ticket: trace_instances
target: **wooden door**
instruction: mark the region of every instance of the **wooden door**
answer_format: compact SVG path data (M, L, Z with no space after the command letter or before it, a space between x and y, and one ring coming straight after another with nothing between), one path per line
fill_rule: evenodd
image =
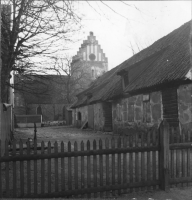
M88 127L94 129L94 105L89 105L88 108Z
M72 111L70 109L68 112L68 125L72 125Z
M104 129L104 131L108 132L112 131L112 103L108 102L104 103L103 104L103 108L105 120Z
M163 112L163 119L166 119L170 126L173 127L177 127L179 126L178 111L178 103L177 92L177 88L175 87L171 88L169 88L162 90L162 94Z

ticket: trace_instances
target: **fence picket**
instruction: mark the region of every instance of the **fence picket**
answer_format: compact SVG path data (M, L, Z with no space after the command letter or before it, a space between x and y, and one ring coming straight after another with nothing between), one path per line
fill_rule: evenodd
M68 157L68 190L72 190L72 180L71 165L71 157ZM68 145L68 152L71 152L71 143L69 140Z
M133 153L129 153L129 177L130 183L133 183ZM133 134L130 134L129 137L129 147L133 147ZM133 190L134 189L130 188L130 192L133 192Z
M2 191L2 169L1 171L2 167L2 162L0 162L0 198L4 197L3 196ZM1 153L2 151L1 152L2 146L1 147L2 144L0 139L0 141L0 159L1 157Z
M103 155L99 155L99 164L100 178L100 185L102 188L103 184ZM102 146L102 141L100 138L99 143L99 148L101 151L103 147ZM103 196L103 192L100 192L100 198L104 197Z
M20 161L20 189L21 193L20 196L23 197L24 195L24 163L23 162L25 161ZM20 156L24 155L23 154L23 143L21 139L19 143L20 152Z
M120 186L121 182L121 155L119 152L118 157L118 183ZM121 148L121 138L119 137L117 142L118 142L117 146L119 147L117 148ZM118 190L118 194L120 195L121 194L121 190Z
M84 156L81 156L81 189L84 189L85 188L85 184L84 171ZM81 145L81 150L83 153L84 149L84 143L82 140ZM81 196L83 199L84 195L84 194L82 194Z
M171 170L171 174L170 174L172 179L173 177L174 179L174 173L175 175L174 170L175 172L175 167L176 165L174 163L175 159L174 161L174 154L175 150L170 150L171 158L171 164L170 168ZM171 143L170 141L171 144L174 143L174 130L173 126L170 130L171 138Z
M174 128L172 127L169 128L170 138L170 144L174 143Z
M144 182L145 180L145 153L143 152L141 152L141 161L140 159L141 163L141 181ZM147 139L146 135L147 137L147 135L144 131L141 135L141 147L144 147L145 145L145 141L143 141ZM146 188L144 188L144 187L140 189L142 190Z
M109 177L109 156L107 153L106 158L106 185L109 186L109 180L110 182ZM108 149L109 149L109 140L107 137L105 140L105 148ZM106 192L107 196L109 196L109 191Z
M176 178L179 178L180 176L180 150L176 150ZM180 137L178 132L176 130L176 143L179 143L180 141ZM180 184L176 184L177 186Z
M6 173L5 171L6 175L6 197L9 197L10 192L9 189L9 162L6 162L5 167L6 165ZM7 156L8 158L9 155L8 142L6 139L5 144L5 156Z
M88 189L91 188L91 172L90 174L91 170L90 156L87 156L87 187ZM90 142L88 139L87 144L87 149L89 152L90 148ZM88 198L92 197L91 196L90 192L88 195Z
M17 169L16 166L16 161L14 161L13 164L13 194L15 198L17 195L17 189L16 191L17 184L16 169ZM16 140L13 140L13 156L16 156Z
M51 191L51 173L52 175L51 170L51 159L52 158L48 159L48 192L50 195ZM48 145L48 151L47 152L49 156L51 153L51 143L49 140Z
M191 149L188 149L187 152L187 176L190 177L191 177L191 166L190 161L191 153ZM188 139L187 137L188 141L189 143L191 140L190 135L191 137L191 134L189 130L187 133ZM189 186L192 184L188 183L188 187Z
M75 157L74 160L74 175L75 185L75 189L78 189L78 157ZM78 150L77 142L75 142L74 145L74 151L77 152Z
M152 160L150 154L150 152L147 152L147 180L150 181L151 179L151 172L152 166L151 168L152 164ZM152 134L155 135L156 135L156 132L154 131L152 132L148 131L146 135L147 135L147 145L148 147L153 145L152 142ZM151 189L149 186L148 189Z
M95 189L97 186L97 157L95 154L93 157L93 170L94 184ZM93 150L96 150L97 149L96 140L94 140L93 143ZM97 193L98 192L94 193L94 198L97 198Z
M58 192L58 181L59 183L58 178L58 158L55 158L55 192ZM58 152L58 144L56 141L54 144L54 153L57 154Z
M28 160L27 163L27 194L30 195L31 193L31 169L30 160ZM30 142L28 139L27 144L27 155L30 155Z
M44 185L45 181L45 168L44 159L41 159L41 194L44 194L45 184ZM41 144L41 153L43 156L44 152L44 141L42 141Z
M64 161L64 157L61 157L61 191L65 191L65 168ZM65 152L64 151L64 143L62 140L61 145L61 153Z
M125 152L123 155L123 184L126 184L127 182L127 155ZM127 148L127 137L124 137L123 140L123 148ZM127 191L127 189L124 189L124 193L128 192Z
M112 185L115 185L115 154L112 154ZM113 150L115 147L115 140L113 137L111 140L111 146ZM112 194L115 195L115 191L113 189Z
M139 182L139 157L137 151L135 154L135 181L138 182ZM138 147L138 133L135 133L134 135L135 143L135 147ZM136 188L135 191L139 191L139 188Z
M38 191L37 190L38 181L37 183L37 160L34 160L34 195L37 195ZM34 140L34 155L37 155L37 140Z
M156 168L157 170L157 164L156 166L157 161L157 157L156 157L157 155L155 151L153 151L152 154L152 166L153 176L153 180L156 181L157 179L157 172ZM156 146L157 144L157 136L158 138L160 133L159 132L155 132L155 130L152 136L152 142L153 146ZM156 186L153 186L153 189L156 189ZM158 169L159 167L159 162L158 164ZM159 173L159 168L158 171Z
M182 149L182 167L181 165L182 169L182 177L186 177L185 172L186 171L185 168L185 162L186 164L185 158L185 154L186 150L184 149ZM186 142L185 141L185 134L183 131L182 138L182 143ZM183 186L186 184L182 183L182 187Z

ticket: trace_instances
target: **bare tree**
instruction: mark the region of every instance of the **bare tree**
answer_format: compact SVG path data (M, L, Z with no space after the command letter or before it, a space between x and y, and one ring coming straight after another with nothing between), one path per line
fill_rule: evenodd
M49 68L48 70L51 70L56 71L58 75L62 75L62 74L66 75L66 77L63 81L61 85L61 87L63 87L66 89L64 90L63 91L63 98L67 100L68 104L70 104L73 102L74 102L76 94L77 94L88 87L87 86L91 83L91 75L89 71L87 70L88 68L86 62L83 62L80 58L74 59L72 59L68 56L67 56L63 58L55 58L55 62L54 66Z
M65 87L63 84L66 79L66 76L62 75L61 76L53 75L24 75L26 76L19 75L15 75L15 86L14 84L15 92L15 106L22 106L22 107L26 113L27 114L29 114L30 106L28 105L33 104L50 104L54 107L55 104L65 104L66 100L63 99L63 95L65 91Z
M3 101L7 101L7 86L9 85L10 73L13 70L21 74L33 74L37 72L43 72L44 70L42 66L46 64L44 61L53 56L53 54L59 51L67 49L67 44L72 41L72 36L74 32L80 29L80 18L74 10L73 1L55 0L2 0L0 4L4 4L2 11L2 33L4 49L5 49L2 59L3 64L1 77L2 85L2 93Z
M135 51L133 46L130 40L130 46L128 46L131 50L133 55L135 55Z

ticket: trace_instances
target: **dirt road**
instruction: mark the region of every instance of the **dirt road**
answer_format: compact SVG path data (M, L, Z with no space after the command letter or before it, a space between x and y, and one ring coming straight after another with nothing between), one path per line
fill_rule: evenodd
M66 142L71 141L71 142L78 141L78 142L90 140L91 141L95 139L97 140L107 138L107 137L110 138L112 137L112 133L104 133L96 131L85 129L87 130L83 130L71 127L61 126L54 126L50 127L45 127L37 128L37 138L38 142L45 141L49 141L53 142L57 141L61 142L62 141ZM34 128L19 128L15 130L15 134L14 136L16 140L23 139L21 140L26 140L29 138L33 138L34 136ZM117 136L118 135L114 136L117 137Z

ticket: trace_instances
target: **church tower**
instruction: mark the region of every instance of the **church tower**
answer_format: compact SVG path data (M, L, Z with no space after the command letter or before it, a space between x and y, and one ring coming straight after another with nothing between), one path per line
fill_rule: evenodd
M72 57L71 69L74 73L71 75L77 79L77 78L81 78L83 79L84 89L88 87L91 82L103 74L107 71L108 71L108 60L106 56L93 33L94 32L90 32L90 34L87 38L87 40L84 40L76 55ZM83 76L84 73L84 78Z

